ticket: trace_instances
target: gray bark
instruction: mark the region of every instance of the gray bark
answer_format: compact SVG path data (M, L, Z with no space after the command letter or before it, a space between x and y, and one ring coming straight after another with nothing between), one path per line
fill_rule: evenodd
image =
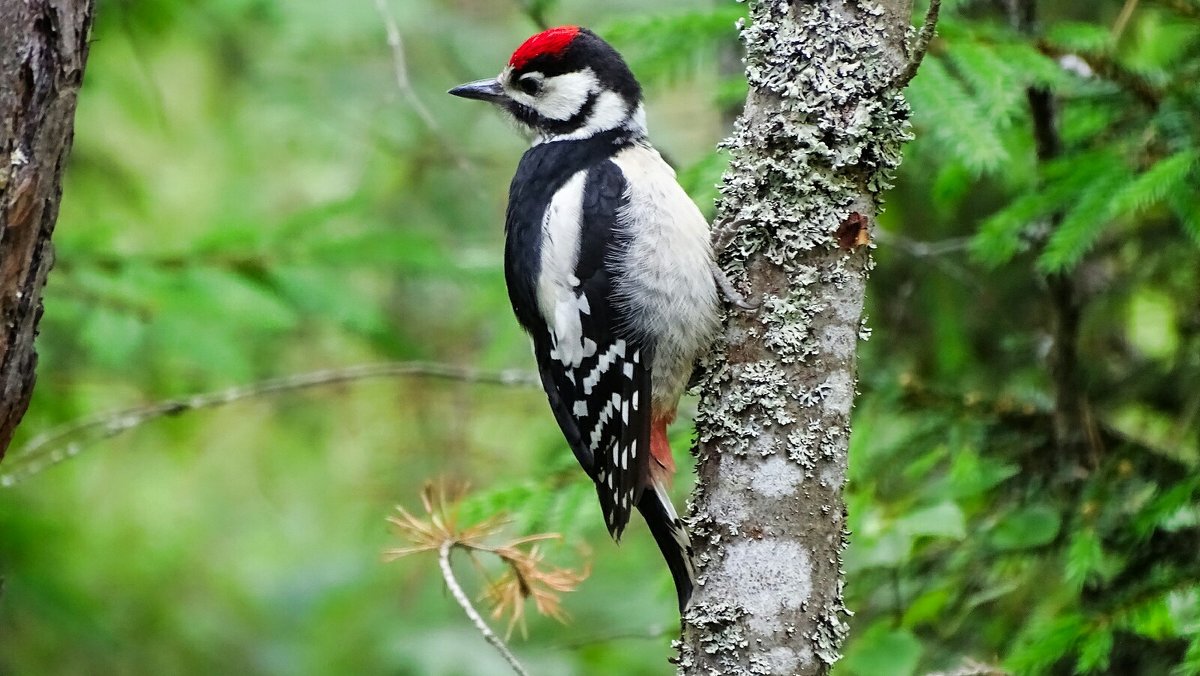
M0 460L27 408L33 390L37 357L33 344L42 310L42 292L53 257L50 240L58 212L63 167L71 146L77 92L82 80L93 10L91 0L0 0L0 322Z
M840 656L848 614L842 599L841 553L847 542L844 499L850 414L856 389L856 355L870 255L866 243L909 130L907 105L890 84L905 67L911 0L777 0L751 3L751 20L742 31L751 94L729 143L733 162L724 178L715 234L722 266L748 298L762 300L757 312L733 312L727 317L723 339L707 364L697 425L698 480L689 517L700 566L700 583L685 617L678 659L681 674L825 674Z

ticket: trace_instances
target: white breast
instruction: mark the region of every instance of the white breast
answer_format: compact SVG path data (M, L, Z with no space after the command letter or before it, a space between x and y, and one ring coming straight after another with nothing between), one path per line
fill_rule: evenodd
M717 297L710 264L712 255L707 221L676 180L674 172L662 159L658 152L648 146L636 145L619 152L613 159L626 177L628 203L617 216L631 237L628 253L620 265L617 285L620 302L627 305L630 316L638 319L632 330L652 339L656 347L653 365L653 392L656 405L673 408L682 392L697 357L711 342L718 325Z

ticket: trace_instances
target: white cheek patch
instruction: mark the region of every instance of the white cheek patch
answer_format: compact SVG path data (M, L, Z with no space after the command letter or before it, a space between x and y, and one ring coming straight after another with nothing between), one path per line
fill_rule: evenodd
M599 89L599 84L595 74L589 67L581 71L564 74L544 79L542 93L535 99L522 94L528 99L534 99L536 103L526 103L544 117L554 120L563 121L568 120L580 111L591 94Z
M504 69L497 78L503 83L507 94L513 101L535 111L543 118L560 122L564 122L578 115L587 104L590 97L595 96L595 100L588 115L579 128L565 134L540 136L535 139L534 145L550 141L583 139L625 125L633 132L644 134L646 128L644 107L640 104L631 111L628 102L616 92L607 90L602 87L594 71L590 68L542 79L542 90L534 96L520 90L518 82L513 79L513 70L511 66ZM531 71L528 75L542 76L537 72Z
M579 129L569 133L541 139L539 141L550 141L583 139L588 138L598 133L619 127L628 120L634 122L633 131L640 131L644 134L644 123L639 126L636 119L631 118L626 102L620 95L611 91L605 91L598 96L590 114Z
M583 136L589 136L593 133L610 129L617 127L628 118L629 113L626 101L618 93L607 91L599 96L592 112L581 131L585 132Z
M647 131L646 114L644 104L639 103L632 116L631 116L629 126L635 131L637 131L645 135Z

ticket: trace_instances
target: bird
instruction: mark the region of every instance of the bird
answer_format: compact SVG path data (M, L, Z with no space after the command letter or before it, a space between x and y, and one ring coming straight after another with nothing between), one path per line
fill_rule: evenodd
M520 160L510 185L505 221L504 273L510 301L519 324L530 335L540 378L554 416L573 454L594 484L609 535L619 543L634 506L641 513L671 572L681 615L685 611L695 585L694 554L688 533L667 493L676 468L667 434L697 360L711 346L719 326L719 308L709 224L648 138L641 86L618 51L588 28L560 25L527 38L513 53L499 75L453 87L448 94L492 103L530 133L532 143Z

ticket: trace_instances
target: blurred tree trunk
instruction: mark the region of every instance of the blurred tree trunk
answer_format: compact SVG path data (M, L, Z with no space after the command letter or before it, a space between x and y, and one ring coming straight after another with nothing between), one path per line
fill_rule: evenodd
M724 178L714 235L721 264L744 294L763 303L757 311L730 313L722 342L708 364L697 423L699 476L691 516L701 580L686 615L678 660L683 674L826 674L837 659L847 630L840 557L847 537L843 488L846 478L849 419L856 386L856 355L870 255L866 244L909 131L907 106L897 92L897 78L910 61L904 39L910 25L911 1L795 0L751 3L751 20L742 32L750 94L731 141L732 162Z
M71 146L76 99L86 59L94 4L89 0L0 0L0 317L3 334L0 338L0 454L2 458L27 407L33 390L37 357L33 344L42 310L42 291L53 260L51 237L60 206L62 172Z

